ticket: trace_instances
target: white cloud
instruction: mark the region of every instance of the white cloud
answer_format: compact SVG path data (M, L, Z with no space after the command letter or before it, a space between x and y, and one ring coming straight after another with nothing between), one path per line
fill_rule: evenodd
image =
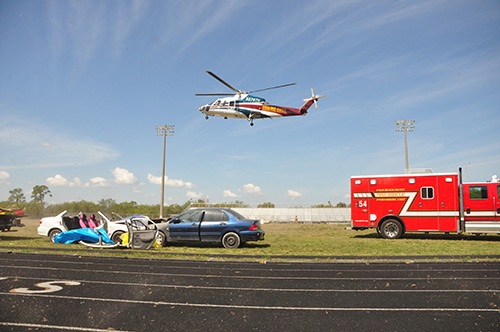
M137 180L133 173L125 169L118 167L116 167L112 172L115 178L115 183L120 184L132 184L136 182Z
M184 187L189 189L195 187L193 183L181 180L173 179L169 179L166 175L165 178L165 185L169 187ZM161 185L161 177L158 177L148 173L147 178L148 179L150 183L154 184Z
M205 197L205 195L201 193L198 193L193 191L189 191L185 194L190 198L188 199L204 199Z
M262 194L260 187L250 183L249 184L245 184L243 187L245 192L251 194Z
M66 56L73 65L75 71L79 74L98 57L100 50L104 48L107 54L113 55L119 59L134 43L134 34L141 33L146 37L146 27L151 21L152 16L159 17L161 24L156 26L154 33L154 42L146 45L163 48L171 47L181 54L187 49L213 31L223 26L227 19L235 15L242 6L243 2L231 1L221 6L214 2L204 1L193 4L170 2L164 6L151 6L148 1L119 2L111 4L107 2L66 2L52 2L48 4L49 32L48 46L51 51L55 64ZM210 20L203 19L209 15Z
M238 197L237 196L237 195L229 190L224 190L223 193L223 197L232 198Z
M150 173L148 173L147 178L150 183L155 184L161 184L161 177L159 177L155 176Z
M90 182L93 187L104 188L110 187L109 181L101 177L95 177L90 179Z
M195 186L190 182L185 182L181 180L170 179L167 177L166 181L166 185L170 187L179 187L192 188Z
M116 24L113 25L112 38L112 45L114 45L114 51L117 56L120 56L122 52L126 50L126 43L129 36L131 34L147 13L147 10L150 3L146 1L134 1L132 4L124 2L117 3L116 18Z
M148 179L150 183L155 184L161 185L161 177L158 177L153 175L149 173L148 172L147 179Z
M69 184L70 187L75 187L82 186L82 183L80 179L81 178L75 177Z
M0 171L0 185L5 185L9 184L9 182L10 174L8 172L4 171Z
M64 166L84 166L115 159L118 155L110 146L92 139L76 135L72 132L61 128L50 127L36 120L20 117L12 114L12 110L3 108L0 112L0 116L3 120L0 124L0 149L2 153L1 168L7 169L34 168L54 168Z
M46 183L51 186L61 187L70 185L69 184L69 181L61 175L60 174L56 174L54 177L50 177L46 179Z
M90 185L87 181L87 183L82 182L80 178L78 177L74 177L71 181L67 179L63 176L59 174L56 174L55 176L47 178L46 182L49 186L62 187L89 187ZM91 179L91 183L92 181L94 179Z
M288 197L293 199L302 197L302 194L298 192L291 189L290 189L287 191Z
M187 49L203 38L210 34L210 33L224 25L228 18L237 15L244 2L240 1L233 1L227 2L222 6L218 6L219 2L201 1L188 6L184 5L176 5L175 2L169 4L170 10L167 11L159 30L158 46L164 48L175 45L176 54L181 54ZM205 19L208 15L209 20Z

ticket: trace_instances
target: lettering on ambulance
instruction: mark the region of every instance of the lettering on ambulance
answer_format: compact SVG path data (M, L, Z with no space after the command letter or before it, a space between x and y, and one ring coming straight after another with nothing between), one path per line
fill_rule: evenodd
M398 213L395 213L402 217L408 217L417 216L417 212L409 211L412 204L415 199L417 192L376 192L374 193L376 201L394 201L405 202Z
M382 189L377 189L377 192L404 192L404 188L384 188Z

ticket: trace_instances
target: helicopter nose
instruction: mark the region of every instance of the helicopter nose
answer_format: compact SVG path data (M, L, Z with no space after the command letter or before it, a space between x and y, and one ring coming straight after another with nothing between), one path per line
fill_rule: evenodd
M200 110L198 111L205 112L209 111L210 107L211 106L207 104L202 106L198 109Z

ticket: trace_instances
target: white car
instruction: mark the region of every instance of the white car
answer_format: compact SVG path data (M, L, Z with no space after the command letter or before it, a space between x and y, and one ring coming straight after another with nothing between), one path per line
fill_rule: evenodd
M154 222L149 217L142 215L134 215L118 219L120 220L112 220L99 211L98 213L102 218L101 222L105 222L105 228L111 240L116 243L121 243L120 236L129 231L125 222L129 219L137 229L148 228L152 229L157 228L159 229L157 241L161 246L165 246L166 242L166 234L168 226L168 223L164 222ZM37 229L38 234L42 236L49 236L50 241L54 242L54 237L58 234L73 229L80 228L78 216L66 216L67 211L64 211L56 216L42 218Z
M67 211L66 210L55 216L42 218L39 225L37 229L38 235L45 236L49 237L50 241L54 242L54 237L58 234L69 230L74 229L80 228L78 216L66 216ZM122 234L128 231L125 223L109 221L105 227L109 236L113 242L117 243L121 243L120 237Z

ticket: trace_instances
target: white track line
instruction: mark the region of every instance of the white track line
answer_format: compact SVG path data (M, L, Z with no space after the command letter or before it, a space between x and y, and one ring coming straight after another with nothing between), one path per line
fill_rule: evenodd
M338 289L330 288L326 289L286 288L270 288L252 287L248 288L244 287L214 286L179 285L174 284L170 285L162 284L145 283L123 282L113 282L113 285L137 287L136 286L158 288L183 289L223 290L250 292L256 291L269 292L296 292L305 293L309 292L324 293L333 293L337 292L342 293L500 293L500 289ZM36 280L48 280L56 282L61 281L66 281L66 279L43 278L27 277L12 276L11 279ZM80 279L75 282L87 284L98 284L109 285L109 281L87 280ZM9 277L5 277L4 280L9 279Z
M237 275L217 275L209 274L205 275L180 273L181 274L170 273L148 272L133 272L138 275L145 276L160 276L183 277L205 278L218 279L216 278L227 279L231 279L280 280L352 280L383 281L412 280L496 280L500 280L500 277L436 277L432 276L420 277L320 277L302 276L298 277L292 276L259 276ZM64 269L64 272L87 272L95 274L98 273L102 273L107 275L112 274L124 274L128 275L132 272L127 270L122 271L100 270L90 269ZM61 268L22 266L10 266L0 265L0 268L22 269L56 271L61 271Z
M330 311L334 312L357 311L380 311L403 312L490 312L500 313L500 309L474 308L393 308L361 307L301 307L279 306L233 305L217 304L195 303L183 303L159 301L130 300L120 299L91 298L40 294L24 294L2 293L0 291L0 295L24 296L31 297L35 297L54 298L66 300L88 301L93 302L97 301L104 302L113 302L118 303L150 305L157 307L160 306L169 306L196 307L209 308L238 309L269 310L310 311Z
M24 323L4 322L0 322L0 326L22 327L31 328L51 329L55 329L67 331L77 331L100 332L108 332L111 330L107 329L97 329L85 327L60 326L58 325L50 325L36 324ZM114 329L111 331L116 332L131 332L133 331L116 330Z

